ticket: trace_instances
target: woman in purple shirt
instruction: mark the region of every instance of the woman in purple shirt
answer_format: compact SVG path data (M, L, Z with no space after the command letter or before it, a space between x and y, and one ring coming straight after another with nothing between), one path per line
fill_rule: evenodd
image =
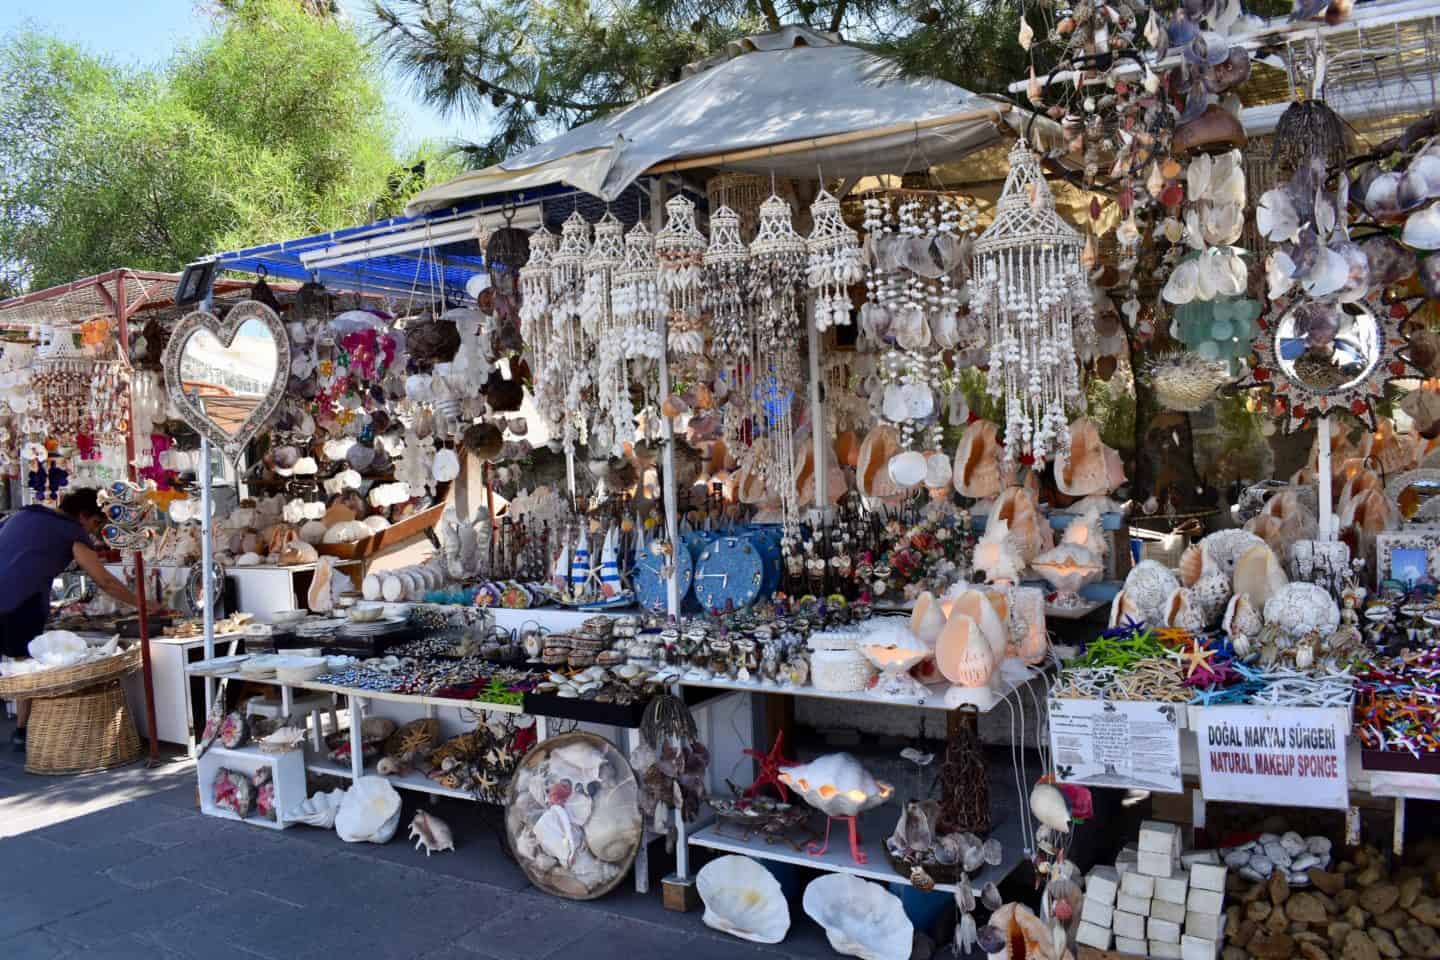
M45 630L52 581L74 562L104 591L121 602L134 606L138 603L133 592L105 569L89 538L99 532L105 520L93 489L79 489L63 497L58 510L36 505L25 507L0 524L0 655L19 658L28 656L28 642ZM16 750L24 750L29 708L28 700L18 701L18 724L11 741Z

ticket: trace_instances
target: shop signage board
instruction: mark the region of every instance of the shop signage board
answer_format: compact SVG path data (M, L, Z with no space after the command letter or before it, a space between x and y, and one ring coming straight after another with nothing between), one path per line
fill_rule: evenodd
M1341 809L1349 807L1346 738L1350 726L1349 711L1343 708L1269 708L1246 706L1194 707L1189 715L1198 741L1201 787L1204 800Z
M1179 736L1181 706L1162 702L1051 698L1049 702L1050 739L1053 761L1060 781L1088 786L1146 790L1164 793L1181 793L1182 787Z

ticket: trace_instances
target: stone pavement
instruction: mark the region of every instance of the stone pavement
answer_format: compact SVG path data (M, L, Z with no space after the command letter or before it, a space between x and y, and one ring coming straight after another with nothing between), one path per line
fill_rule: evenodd
M500 808L444 799L429 808L453 825L457 851L427 858L404 842L404 829L417 803L428 802L407 792L401 832L386 846L344 844L333 832L297 827L278 832L200 815L192 763L172 756L153 771L140 766L80 777L42 777L25 774L22 755L8 751L9 722L0 720L0 930L0 958L145 958L149 960L190 957L210 960L325 957L532 960L574 956L594 960L682 957L686 960L774 960L779 957L833 957L822 932L792 899L791 932L783 944L761 948L705 928L698 912L679 914L662 909L657 876L670 861L659 844L651 848L656 877L650 895L637 895L630 881L599 901L574 904L533 889L505 852Z

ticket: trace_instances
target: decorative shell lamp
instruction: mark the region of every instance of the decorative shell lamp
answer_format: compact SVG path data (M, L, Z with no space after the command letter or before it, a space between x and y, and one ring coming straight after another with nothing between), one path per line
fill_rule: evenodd
M895 626L883 626L864 637L859 644L860 653L882 674L870 690L873 695L886 699L924 699L929 693L909 672L932 655L932 649L916 636L899 621Z
M1103 563L1089 548L1075 543L1062 542L1059 546L1036 557L1030 566L1057 590L1053 605L1064 608L1076 608L1085 606L1086 602L1079 594L1080 589L1098 579L1103 570Z
M885 803L894 793L894 786L876 780L855 757L847 753L835 753L822 756L811 762L783 769L778 775L781 782L795 791L812 806L830 816L854 816Z
M987 686L999 665L979 624L969 616L956 611L950 618L938 642L936 652L937 664L942 674L952 683L962 687L974 688Z

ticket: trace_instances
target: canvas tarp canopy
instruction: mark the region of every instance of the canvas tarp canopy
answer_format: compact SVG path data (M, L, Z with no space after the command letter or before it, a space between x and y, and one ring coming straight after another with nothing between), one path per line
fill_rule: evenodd
M960 157L1003 138L999 122L1009 105L937 79L903 76L893 62L814 30L793 27L733 44L726 54L698 66L690 75L606 117L582 125L499 164L425 190L413 198L406 212L419 214L477 196L564 183L609 201L645 173L702 166L806 178L904 172Z

